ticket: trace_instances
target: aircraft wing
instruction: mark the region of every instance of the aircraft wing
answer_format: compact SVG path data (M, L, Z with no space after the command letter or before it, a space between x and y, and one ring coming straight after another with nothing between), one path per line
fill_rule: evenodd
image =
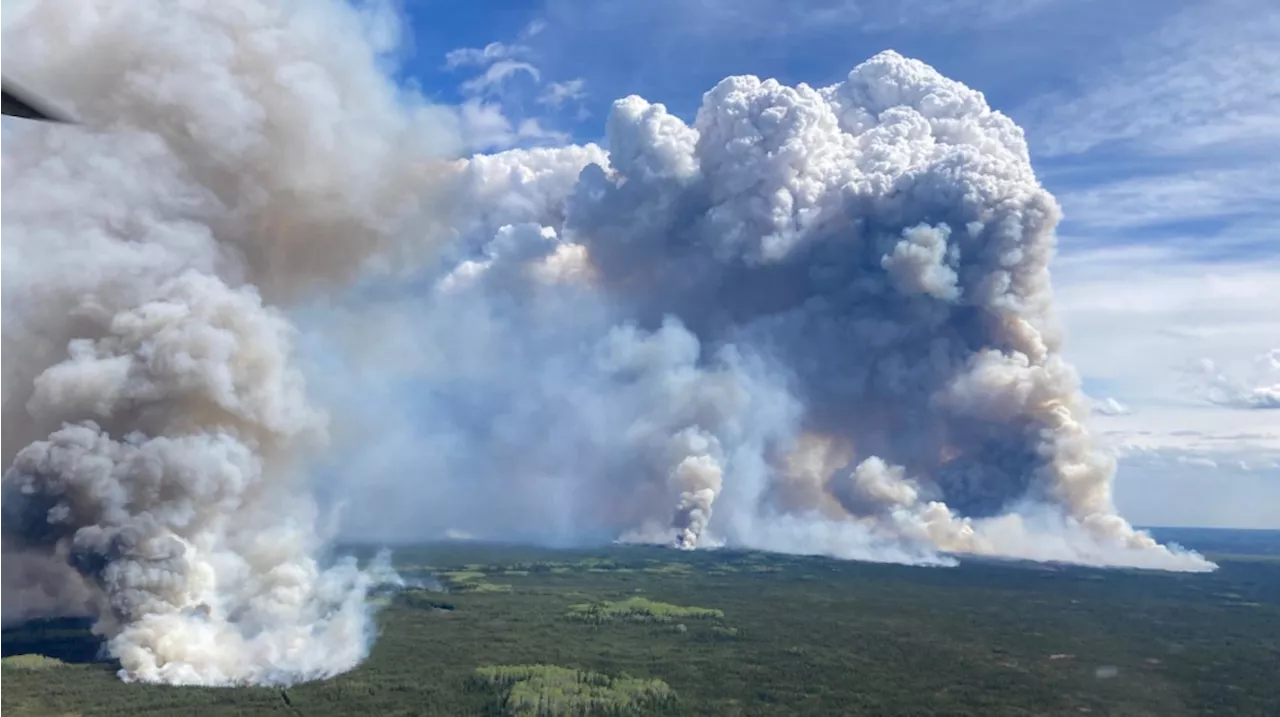
M8 79L0 78L0 117L17 117L25 119L34 119L43 122L57 122L70 123L72 119L52 108L34 95L15 86Z

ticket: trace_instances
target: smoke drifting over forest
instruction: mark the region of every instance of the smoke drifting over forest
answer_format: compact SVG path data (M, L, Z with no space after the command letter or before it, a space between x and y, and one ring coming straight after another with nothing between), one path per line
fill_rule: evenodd
M1078 377L1061 356L1048 271L1059 207L1034 176L1021 130L974 91L891 51L858 64L841 84L820 89L731 76L709 91L691 124L636 96L617 100L607 121L608 145L519 150L455 161L458 118L399 89L385 74L396 35L394 15L343 3L189 2L170 3L38 2L5 13L5 55L84 126L5 126L3 171L4 621L44 614L94 614L126 679L207 684L288 682L340 673L361 661L371 640L370 588L397 579L387 568L324 560L332 529L347 537L424 538L459 529L481 537L567 542L616 538L697 547L723 544L874 560L945 564L961 553L1183 570L1212 569L1200 556L1161 546L1117 515L1110 495L1115 462L1090 440Z

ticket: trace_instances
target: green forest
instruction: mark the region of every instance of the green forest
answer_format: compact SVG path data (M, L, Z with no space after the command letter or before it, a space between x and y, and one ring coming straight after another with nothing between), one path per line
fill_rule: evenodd
M397 549L395 557L400 574L422 586L384 597L380 636L364 665L334 679L282 688L181 688L122 683L81 620L33 622L4 631L3 710L8 717L23 715L529 715L1223 715L1280 715L1280 556L1269 550L1213 555L1223 566L1213 574L1181 574L968 560L957 568L922 568L726 550L689 552L638 547L573 550L453 543Z

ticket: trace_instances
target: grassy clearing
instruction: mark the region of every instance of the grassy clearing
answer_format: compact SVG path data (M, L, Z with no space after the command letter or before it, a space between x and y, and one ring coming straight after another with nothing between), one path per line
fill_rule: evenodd
M647 573L663 575L687 575L693 572L692 566L686 563L665 563L654 561L642 569Z
M665 624L685 620L719 620L724 618L723 610L698 607L688 607L659 602L637 596L618 602L604 601L592 603L582 603L570 605L566 615L569 619L596 625L600 625L613 622L654 623Z
M67 663L59 659L38 654L19 654L21 655L5 656L0 662L0 666L6 669L31 670L41 670L62 667L66 667Z
M511 585L494 583L486 581L487 573L481 570L473 569L481 566L468 566L468 570L454 571L447 571L440 573L440 578L446 582L451 592L462 593L500 593L509 592L513 589Z
M504 713L513 717L576 717L580 715L631 715L675 705L675 694L666 683L660 680L610 676L599 673L548 665L521 665L517 666L487 666L476 669L477 681L481 687L495 693L500 707Z

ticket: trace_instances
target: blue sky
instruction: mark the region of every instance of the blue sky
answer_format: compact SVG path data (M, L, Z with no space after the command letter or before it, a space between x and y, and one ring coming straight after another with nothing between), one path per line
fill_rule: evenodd
M691 121L704 91L729 74L752 74L820 86L838 82L855 64L886 48L921 59L949 76L985 93L991 106L1012 116L1026 130L1038 175L1064 206L1060 257L1053 271L1071 359L1080 367L1090 394L1109 403L1094 425L1123 455L1116 493L1121 509L1139 523L1280 527L1280 440L1280 412L1258 397L1280 395L1280 338L1280 45L1280 5L1259 0L831 0L788 2L784 0L504 1L487 2L406 2L401 78L438 102L463 106L475 152L536 144L599 141L612 100L636 93Z

